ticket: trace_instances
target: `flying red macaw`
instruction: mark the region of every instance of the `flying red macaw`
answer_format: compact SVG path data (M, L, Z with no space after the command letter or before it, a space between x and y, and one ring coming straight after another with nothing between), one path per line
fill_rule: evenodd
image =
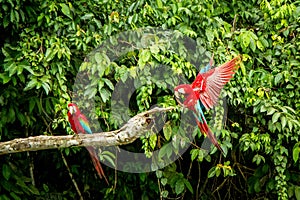
M81 113L78 107L75 103L69 103L68 106L69 111L68 112L68 119L72 129L76 134L92 134L88 121L84 114ZM105 180L107 184L109 184L107 179L105 175L101 165L98 157L94 148L95 147L88 146L90 147L86 147L89 152L91 158L94 166L100 178L104 177Z
M222 88L232 77L238 67L237 65L240 60L240 56L234 58L230 61L218 67L211 69L213 62L213 55L208 65L199 72L195 80L192 84L183 84L175 87L174 91L176 99L181 106L186 107L191 110L192 110L196 119L196 122L202 134L205 134L210 140L218 149L224 153L217 140L215 136L210 129L207 124L204 114L203 109L208 110L212 108L217 102ZM182 96L184 99L183 103L179 100Z

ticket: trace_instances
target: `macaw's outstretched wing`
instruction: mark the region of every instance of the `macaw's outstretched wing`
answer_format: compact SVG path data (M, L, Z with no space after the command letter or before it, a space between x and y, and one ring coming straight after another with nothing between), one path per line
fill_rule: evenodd
M96 152L94 148L89 146L90 147L86 147L89 152L91 159L96 170L98 175L100 178L100 179L104 178L107 184L109 185L108 181L105 175L100 162Z
M220 94L221 90L224 86L232 77L238 67L237 65L240 59L240 56L234 58L230 61L221 65L221 66L214 68L203 74L201 74L203 79L204 83L200 83L205 85L205 86L203 90L195 91L197 93L198 91L197 97L199 94L199 98L207 110L211 109L217 102Z
M217 147L224 155L224 152L220 145L219 144L216 137L212 132L208 126L208 125L204 116L204 114L201 108L201 103L199 100L195 106L194 114L196 118L196 122L199 128L201 133L206 135L216 148Z

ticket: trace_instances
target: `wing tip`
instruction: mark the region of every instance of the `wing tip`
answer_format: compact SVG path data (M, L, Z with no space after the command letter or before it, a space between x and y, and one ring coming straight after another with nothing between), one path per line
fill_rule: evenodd
M239 65L242 61L242 55L239 54L239 55L235 57L232 59L235 63L234 70L236 70L241 66Z

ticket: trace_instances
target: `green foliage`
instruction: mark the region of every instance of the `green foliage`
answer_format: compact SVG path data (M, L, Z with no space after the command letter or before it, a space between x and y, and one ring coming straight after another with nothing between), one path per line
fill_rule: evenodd
M203 199L220 198L229 199L235 196L252 199L263 196L268 199L300 199L299 137L300 133L300 66L300 42L299 38L300 5L298 1L278 0L244 1L186 1L165 0L149 1L145 0L131 1L80 1L68 2L59 0L33 1L10 0L0 2L0 45L1 49L0 60L0 107L0 140L4 141L16 138L40 135L72 134L66 118L68 102L74 97L72 91L77 72L85 72L96 76L90 76L90 82L76 98L95 99L95 113L90 113L89 118L100 122L101 130L114 130L127 121L129 116L148 109L153 105L168 106L177 106L169 85L179 84L178 75L192 81L201 67L207 63L211 54L205 51L214 52L217 66L239 54L243 55L243 62L232 80L225 86L220 103L213 112L206 113L212 129L219 137L220 144L226 155L219 159L220 154L215 147L209 154L201 146L204 137L195 128L193 144L182 157L174 163L153 173L133 174L118 172L116 178L113 169L105 168L111 183L116 180L115 188L109 187L97 179L87 153L84 149L74 148L64 150L72 173L85 198L128 199L188 198ZM36 153L1 156L0 199L61 198L70 199L79 198L58 151L44 151ZM150 157L153 151L160 149L159 159L167 159L179 153L180 149L190 144L185 131L179 126L181 114L179 108L167 114L165 124L159 134L154 134L155 130L142 137L140 141L125 147L133 151L142 151ZM116 60L111 57L120 51L107 49L107 52L91 51L109 38L121 32L149 26L175 30L171 40L179 43L175 50L167 48L173 44L160 38L145 38L131 42L142 48L132 50ZM135 80L138 76L143 78L133 83L139 86L131 98L129 110L119 115L113 114L110 103L117 84ZM179 42L181 34L194 39L199 46L191 57L187 52L187 47ZM116 158L109 151L102 151L99 156L113 165ZM227 99L228 110L227 119L224 127L224 103ZM156 73L161 64L169 67L158 75ZM90 60L83 62L86 55ZM127 95L120 93L120 98ZM29 172L34 169L34 176ZM205 59L200 61L206 52Z
M223 176L225 177L228 176L232 176L236 175L233 170L230 166L230 161L228 161L223 164L225 165L218 164L218 165L211 168L208 172L208 178L211 178L215 176L218 177L220 176L221 172L223 172Z
M176 164L172 164L162 170L164 171L158 170L156 171L156 175L160 182L159 187L160 193L163 198L167 198L171 196L171 194L175 193L177 195L184 195L185 190L187 190L191 193L193 193L194 192L192 187L189 181L185 178L183 174L176 171ZM172 191L172 193L168 192L168 187L170 187Z

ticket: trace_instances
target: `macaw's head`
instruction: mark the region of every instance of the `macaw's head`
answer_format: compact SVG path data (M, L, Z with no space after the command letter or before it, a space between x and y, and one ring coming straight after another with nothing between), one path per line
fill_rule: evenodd
M193 108L196 103L197 99L192 87L188 84L183 84L178 86L177 85L174 89L174 92L176 100L180 105L185 107L192 108Z
M79 112L79 108L78 107L75 103L69 103L68 105L69 113L72 115Z

